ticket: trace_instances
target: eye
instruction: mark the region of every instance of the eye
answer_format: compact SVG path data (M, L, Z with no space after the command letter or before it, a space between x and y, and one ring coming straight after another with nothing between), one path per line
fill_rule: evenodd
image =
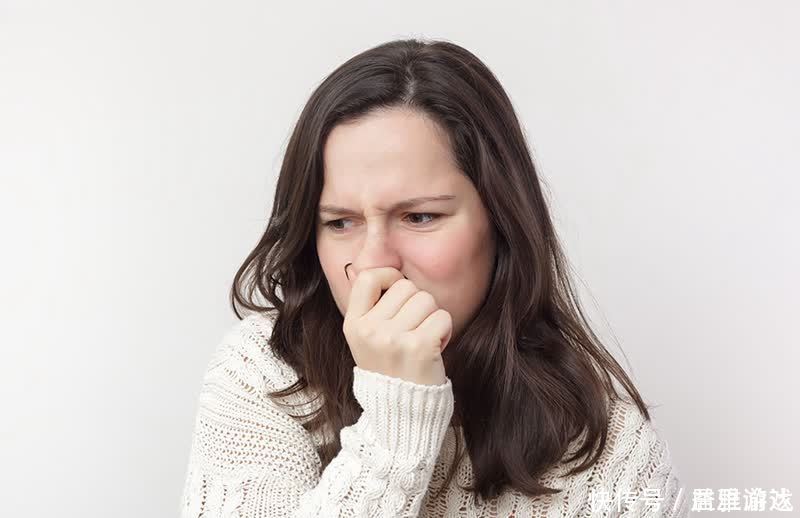
M337 220L332 220L324 223L324 226L331 229L335 231L339 231L342 230L335 225L338 223L344 221L349 221L345 219L335 219Z
M427 222L413 223L412 221L412 225L417 226L423 226L436 220L440 218L442 214L432 213L410 213L406 215L406 219L410 217L426 216L430 218ZM337 225L341 222L350 221L349 219L345 218L333 220L324 223L323 225L328 228L336 232L341 232L345 230Z
M429 216L432 218L427 222L431 222L439 218L440 214L426 213L409 213L407 217L410 216Z

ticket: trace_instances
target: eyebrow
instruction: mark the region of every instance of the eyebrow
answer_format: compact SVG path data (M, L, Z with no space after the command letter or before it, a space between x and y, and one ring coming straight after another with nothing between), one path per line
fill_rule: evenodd
M450 200L455 199L455 195L439 195L435 196L430 196L410 198L396 203L387 210L389 211L402 210L407 209L426 202ZM319 214L326 213L336 215L343 215L356 214L356 211L338 206L324 204L319 206Z

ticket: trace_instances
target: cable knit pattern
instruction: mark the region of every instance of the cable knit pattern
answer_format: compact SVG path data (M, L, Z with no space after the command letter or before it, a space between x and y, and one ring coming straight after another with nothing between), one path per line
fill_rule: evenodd
M181 518L354 517L467 517L501 518L585 516L626 517L653 516L688 517L688 503L671 462L667 444L631 402L615 401L611 408L609 440L599 462L587 471L566 477L565 472L577 463L556 465L541 478L546 485L564 490L559 494L531 498L513 489L481 505L473 505L471 495L459 487L473 483L470 459L465 455L450 485L437 495L455 455L455 434L462 431L448 427L455 406L450 378L440 386L421 385L354 367L353 392L364 411L356 423L340 430L341 451L323 471L315 448L325 440L324 432L309 433L301 426L305 415L322 404L305 392L286 397L281 401L299 406L286 408L276 404L265 393L292 385L298 374L273 354L267 342L271 331L271 319L255 313L239 322L225 335L209 362L201 388L180 509ZM604 492L612 498L629 490L640 496L646 488L661 497L659 511L647 510L644 498L636 498L627 509L612 503L592 511L590 494Z

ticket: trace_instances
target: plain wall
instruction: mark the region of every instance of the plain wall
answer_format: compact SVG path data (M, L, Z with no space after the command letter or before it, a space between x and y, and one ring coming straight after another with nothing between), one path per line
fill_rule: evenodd
M608 342L647 399L687 488L800 488L798 443L798 315L800 122L800 4L793 2L496 2L474 5L458 2L353 3L0 1L0 176L3 361L0 368L3 516L166 517L177 514L203 372L218 341L235 320L227 299L232 277L265 228L284 146L306 99L327 73L354 54L390 39L416 36L448 39L476 53L500 79L517 109L552 204L555 221L601 335L617 337L623 350Z

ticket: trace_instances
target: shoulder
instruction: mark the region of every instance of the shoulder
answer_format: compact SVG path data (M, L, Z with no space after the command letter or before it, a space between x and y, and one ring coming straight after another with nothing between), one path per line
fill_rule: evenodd
M606 442L597 463L612 462L621 459L634 460L630 457L638 452L648 451L651 455L654 450L660 450L666 447L666 441L650 411L648 419L634 401L628 399L611 398L607 400L607 435ZM571 443L567 457L582 446L586 435L585 431Z
M673 464L668 443L653 418L647 419L634 401L626 399L609 399L608 404L608 433L605 445L596 462L583 472L571 473L572 469L583 461L584 457L557 465L543 477L542 481L551 487L565 490L563 494L546 498L548 502L562 510L563 515L575 516L576 506L584 510L600 508L618 498L631 498L630 516L648 515L647 505L654 500L659 502L661 516L676 517L685 515L686 498L680 484L678 471ZM568 453L576 451L586 437L584 433L571 446Z
M280 390L294 383L298 378L294 370L274 353L269 343L274 322L274 316L257 313L253 313L238 321L226 331L214 350L207 369L207 377L222 375L234 378L258 392Z
M274 316L257 313L253 313L238 321L225 331L214 350L206 369L203 381L202 397L225 397L235 396L238 402L248 402L263 409L278 410L284 415L300 423L311 418L312 414L318 410L323 400L307 387L284 396L270 394L285 389L295 384L299 378L297 372L274 352L270 343L274 320Z
M281 406L282 398L271 399L269 392L291 385L296 378L293 370L272 354L269 342L272 327L269 319L260 315L250 315L229 327L219 341L208 364L199 393L190 461L198 472L232 474L269 472L289 477L298 472L315 472L319 463L313 440L295 417L292 409Z
M610 459L615 459L621 456L627 457L629 462L636 460L644 460L664 462L670 462L667 442L661 430L652 413L648 411L650 419L646 417L636 403L627 399L612 399L609 404L608 439L604 455Z
M647 419L635 402L627 399L615 399L610 402L609 411L609 431L606 447L600 457L595 471L603 488L612 495L624 495L629 493L634 495L633 508L642 510L648 493L661 503L664 516L679 516L684 513L685 499L679 478L679 472L673 461L668 441L653 414L648 412L651 418Z

